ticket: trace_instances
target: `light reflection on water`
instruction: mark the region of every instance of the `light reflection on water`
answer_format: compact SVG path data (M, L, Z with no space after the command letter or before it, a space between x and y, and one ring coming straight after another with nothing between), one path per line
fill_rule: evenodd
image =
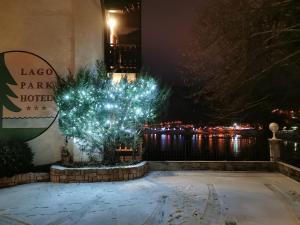
M281 160L288 163L298 167L300 168L300 145L299 141L284 141L283 143L283 147L281 151Z
M144 134L144 143L145 151L144 158L147 160L268 160L269 156L268 147L266 139L259 139L256 137L242 137L238 135L231 136L217 135L208 135L196 134L192 135L172 134Z
M236 156L239 152L240 148L240 139L236 136L232 138L231 137L231 141L233 144L233 152Z

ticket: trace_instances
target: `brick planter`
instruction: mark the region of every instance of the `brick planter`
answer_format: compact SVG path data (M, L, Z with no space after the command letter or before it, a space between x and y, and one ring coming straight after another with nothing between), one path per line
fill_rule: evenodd
M58 183L67 183L90 182L114 181L130 180L142 177L148 172L148 166L147 162L142 162L136 165L128 166L111 167L95 168L68 168L61 166L52 166L50 170L50 181Z
M49 182L49 173L26 173L24 174L19 174L12 177L8 177L0 178L0 188L5 187L15 186L15 185L31 183L40 182Z

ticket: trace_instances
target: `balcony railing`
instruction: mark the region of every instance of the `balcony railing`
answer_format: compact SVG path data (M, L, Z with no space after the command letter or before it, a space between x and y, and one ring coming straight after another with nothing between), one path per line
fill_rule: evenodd
M131 73L135 73L139 71L140 67L140 61L141 56L140 49L137 45L121 44L108 44L106 50L106 56L105 58L108 71L109 72Z

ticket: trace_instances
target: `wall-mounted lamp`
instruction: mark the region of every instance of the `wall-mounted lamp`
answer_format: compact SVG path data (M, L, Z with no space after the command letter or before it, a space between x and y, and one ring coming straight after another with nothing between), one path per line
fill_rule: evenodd
M109 27L111 32L113 32L117 24L117 22L115 18L111 17L110 17L107 22L107 23Z
M117 42L116 28L117 24L117 20L113 17L109 15L108 17L107 24L109 28L110 32L110 43L111 45L116 44L117 44L118 40Z

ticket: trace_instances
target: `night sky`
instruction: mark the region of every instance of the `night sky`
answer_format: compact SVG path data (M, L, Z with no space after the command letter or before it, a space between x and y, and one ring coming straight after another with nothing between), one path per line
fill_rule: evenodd
M170 104L168 112L161 120L181 120L185 122L199 122L199 117L196 109L192 102L186 99L187 93L182 90L182 76L179 72L178 66L180 61L180 56L191 39L193 23L195 21L198 9L204 5L200 0L173 0L143 0L142 5L142 50L143 64L146 70L151 72L151 75L157 77L165 84L172 88L173 93L170 99Z
M179 74L177 67L182 51L190 40L193 21L195 20L197 10L201 5L202 0L142 0L142 45L143 63L146 69L150 71L152 75L157 76L166 82L171 84L180 85Z

